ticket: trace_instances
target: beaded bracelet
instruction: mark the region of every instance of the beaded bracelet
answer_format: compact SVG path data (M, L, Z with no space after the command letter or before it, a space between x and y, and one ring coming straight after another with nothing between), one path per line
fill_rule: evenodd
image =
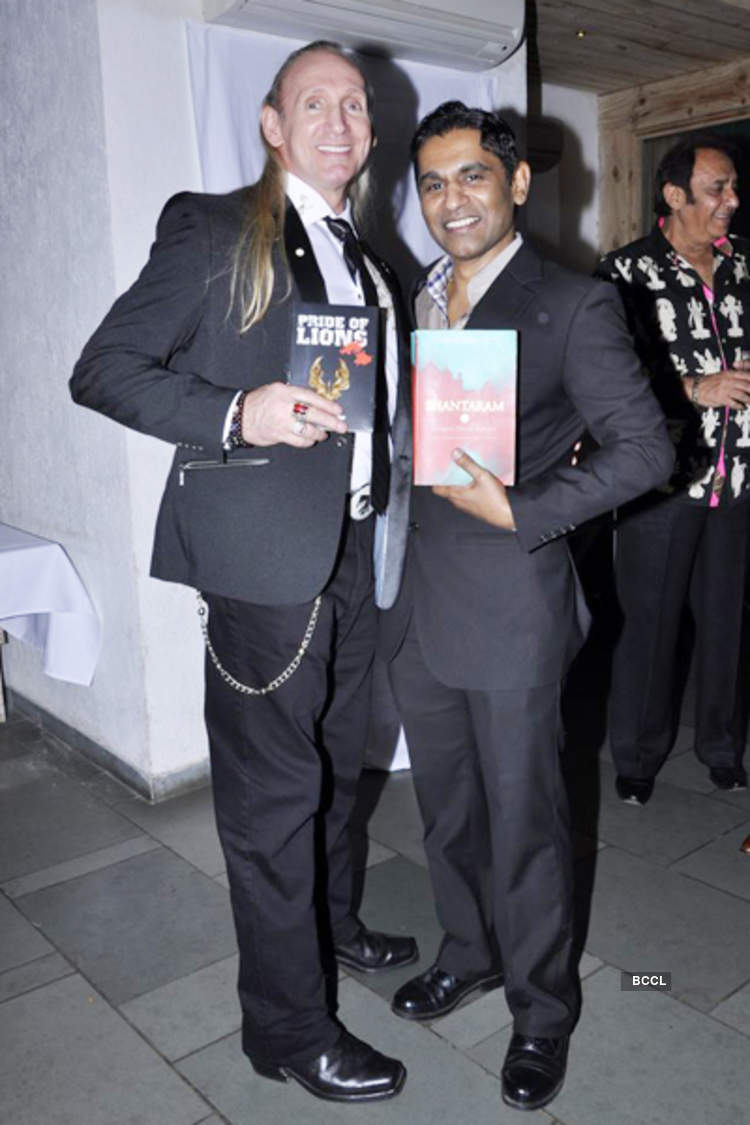
M248 444L244 439L242 435L242 419L244 403L249 392L245 390L240 393L235 406L231 420L227 437L227 444L232 448L237 448L246 447Z

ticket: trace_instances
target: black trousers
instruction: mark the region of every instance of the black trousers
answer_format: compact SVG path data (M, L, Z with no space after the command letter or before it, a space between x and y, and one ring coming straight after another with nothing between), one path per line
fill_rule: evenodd
M309 648L297 671L279 689L264 696L243 695L222 681L207 654L205 716L209 736L216 818L227 866L239 951L239 993L243 1019L243 1050L254 1059L271 1063L298 1063L324 1052L335 1040L340 1030L328 1008L324 964L334 941L352 938L359 923L352 912L352 870L348 824L363 760L370 699L370 676L375 642L376 614L373 598L372 553L373 520L347 522L334 575L324 591L319 620ZM210 638L222 665L238 680L257 687L267 683L286 667L298 648L310 616L311 605L268 607L212 596L208 598Z
M524 691L469 691L447 687L428 671L413 623L391 667L392 684L407 736L417 797L425 826L425 845L438 917L445 934L436 963L445 971L462 978L502 965L506 978L506 995L516 1030L526 1035L555 1037L569 1033L576 1019L579 1002L578 979L572 960L572 861L567 798L560 765L560 685L553 684Z
M681 615L688 600L695 623L695 755L710 768L739 766L744 751L745 709L740 681L743 597L747 563L750 503L746 501L712 509L668 498L655 504L644 502L622 513L618 524L615 568L618 598L625 622L614 653L610 713L610 742L616 770L625 777L646 778L654 776L671 749L677 727L676 660Z

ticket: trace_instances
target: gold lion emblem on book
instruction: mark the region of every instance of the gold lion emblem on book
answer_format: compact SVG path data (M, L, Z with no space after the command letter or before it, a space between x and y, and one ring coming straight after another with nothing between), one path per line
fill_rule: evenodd
M350 376L349 369L343 358L339 358L338 362L332 381L328 380L324 371L322 358L319 354L314 360L310 367L309 380L309 386L324 398L330 401L336 401L350 386Z

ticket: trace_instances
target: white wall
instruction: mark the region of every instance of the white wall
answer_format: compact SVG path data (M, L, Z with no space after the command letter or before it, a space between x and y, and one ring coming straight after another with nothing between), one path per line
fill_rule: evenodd
M536 237L541 245L563 264L589 273L599 257L598 212L598 101L595 93L544 83L541 94L541 114L543 119L559 122L563 143L561 160L555 168L534 176L526 218L529 234Z
M170 193L200 184L193 130L183 18L199 16L199 0L49 0L42 6L11 0L11 12L5 12L0 96L14 117L9 143L0 156L5 192L0 234L14 268L0 280L5 357L1 368L4 435L14 435L0 462L0 519L62 542L81 574L102 618L105 644L92 688L80 688L44 677L39 656L15 642L6 647L4 661L7 686L122 760L127 773L153 794L205 771L206 749L201 714L202 647L191 592L148 579L151 534L160 492L170 458L170 447L124 430L101 416L74 407L67 394L67 378L81 347L119 291L134 279L148 252L158 212Z
M4 445L0 457L0 520L62 542L81 574L103 621L103 652L93 685L85 689L45 677L38 654L13 641L3 650L6 682L18 694L120 761L123 773L154 797L205 776L207 768L202 712L202 646L192 591L148 578L153 523L172 449L71 404L66 381L83 344L117 294L131 283L146 258L161 205L175 190L201 188L189 85L184 19L201 19L201 0L47 0L43 5L4 0L0 64L0 102L10 126L0 160L4 197L0 218L0 237L10 268L0 278L0 385ZM523 48L495 73L499 103L525 110L525 52ZM445 72L444 97L450 97L450 71Z
M98 0L103 92L116 293L134 281L148 254L156 219L166 199L181 189L201 189L188 77L184 19L200 17L200 0ZM161 492L173 452L172 446L126 430L126 458L131 497L130 532L134 554L143 668L141 691L145 701L149 781L154 794L206 772L207 745L202 720L202 672L203 648L195 612L195 596L191 591L151 579L148 575L153 528Z
M67 379L82 342L114 293L114 284L104 116L95 0L51 0L42 7L14 0L4 8L0 71L0 99L9 125L0 154L4 199L0 214L0 236L7 265L0 278L1 391L3 447L0 462L0 520L61 541L82 574L105 625L104 645L95 684L90 690L44 677L39 655L12 641L4 651L4 664L8 685L105 746L113 747L139 771L147 770L143 689L144 665L138 618L136 567L130 528L130 494L126 472L126 433L72 406L67 391Z

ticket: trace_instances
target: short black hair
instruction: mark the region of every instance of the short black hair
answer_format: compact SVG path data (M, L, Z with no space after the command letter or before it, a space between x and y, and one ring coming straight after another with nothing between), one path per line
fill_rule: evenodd
M707 131L683 138L670 148L660 162L655 175L654 192L654 210L657 216L670 216L671 210L664 197L663 190L666 184L670 183L684 190L690 204L694 201L690 185L695 163L697 151L701 149L715 150L724 153L736 164L737 156L737 147L731 141L717 133Z
M433 136L442 136L454 130L470 129L479 131L481 147L497 156L502 163L510 184L519 162L515 133L506 120L496 113L476 107L467 107L462 101L446 101L420 120L411 143L411 157L416 178L418 153L423 144Z

